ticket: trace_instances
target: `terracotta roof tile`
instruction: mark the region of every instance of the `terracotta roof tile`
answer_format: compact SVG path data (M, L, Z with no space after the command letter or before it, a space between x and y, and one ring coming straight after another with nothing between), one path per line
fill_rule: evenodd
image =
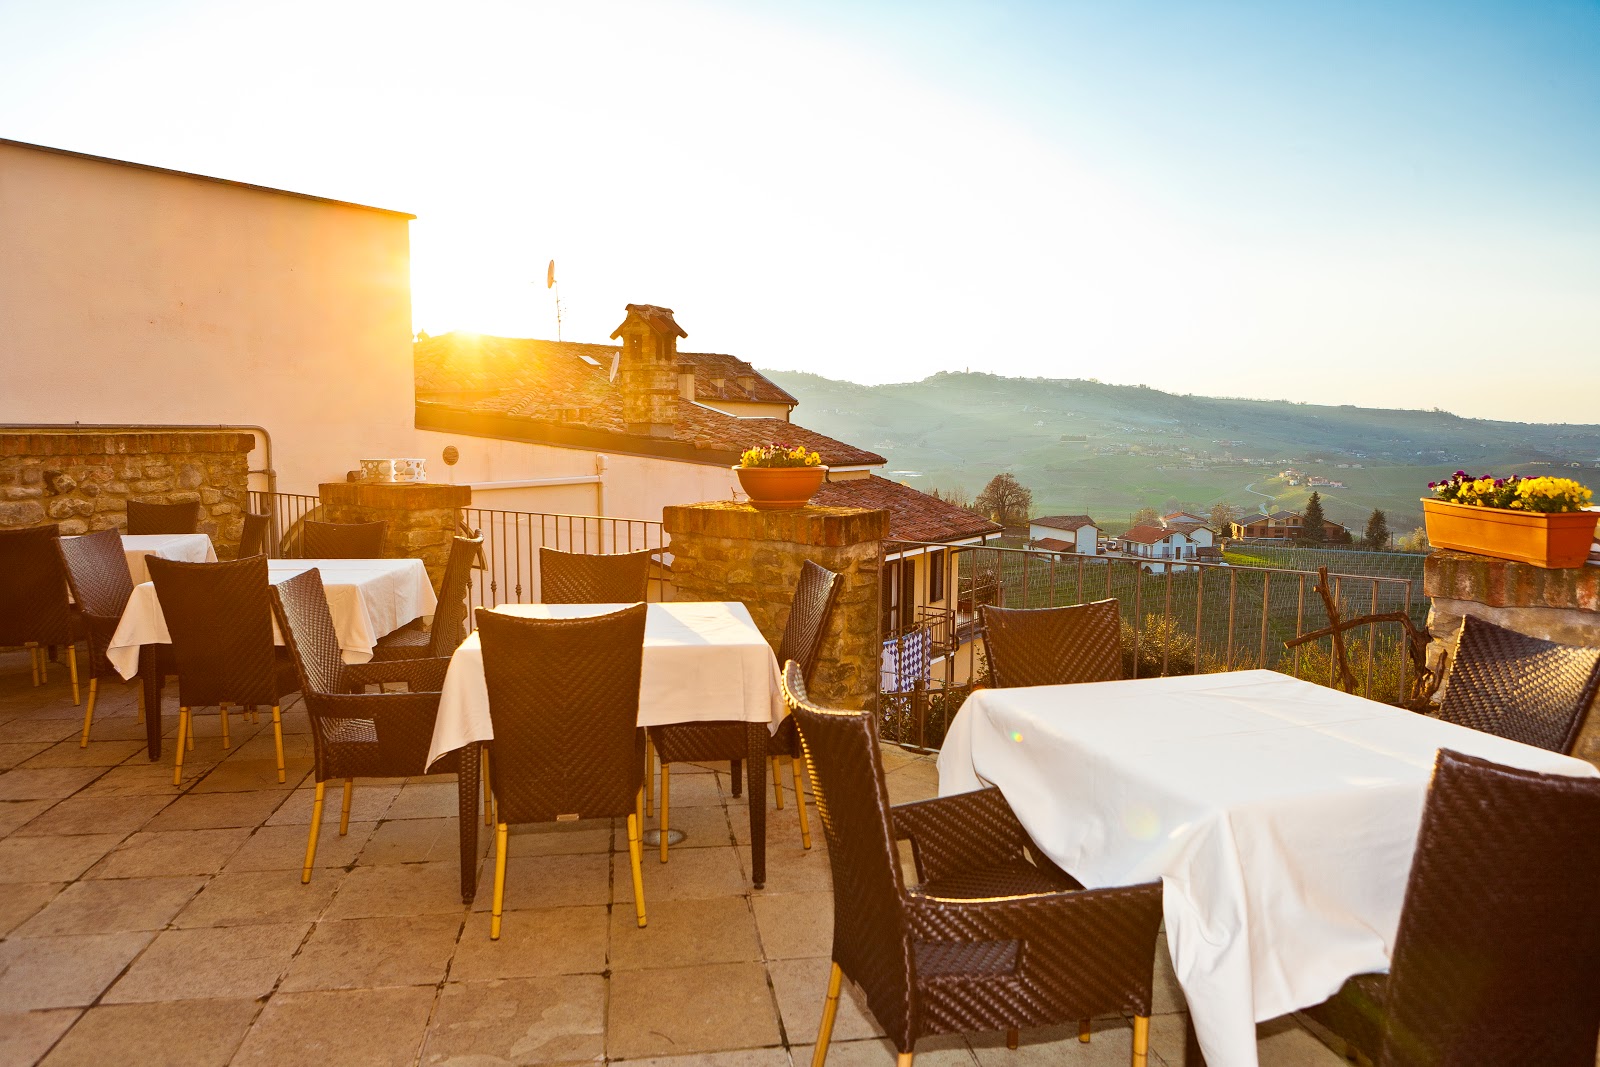
M1083 514L1074 515L1064 515L1040 517L1029 520L1030 525L1037 525L1069 532L1075 531L1084 526L1098 526L1090 516Z
M1174 531L1153 526L1142 525L1131 528L1122 536L1122 540L1145 544L1155 544L1172 535Z
M958 540L1003 532L1001 526L974 513L905 485L874 475L864 478L825 482L813 499L815 503L826 506L876 508L887 508L890 513L890 538L894 540L941 542Z
M1042 538L1034 541L1032 546L1054 552L1063 553L1076 551L1076 543L1054 538Z

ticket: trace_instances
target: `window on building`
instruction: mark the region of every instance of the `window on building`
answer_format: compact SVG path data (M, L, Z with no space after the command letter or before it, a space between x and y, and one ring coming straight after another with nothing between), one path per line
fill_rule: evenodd
M946 550L941 549L929 552L927 557L928 575L928 592L927 599L930 604L942 601L945 597L945 572L947 556Z

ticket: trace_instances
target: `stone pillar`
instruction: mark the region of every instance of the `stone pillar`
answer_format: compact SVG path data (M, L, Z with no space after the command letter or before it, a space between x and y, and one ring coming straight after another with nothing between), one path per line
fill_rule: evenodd
M1584 647L1600 647L1600 566L1550 569L1456 551L1439 550L1425 560L1424 591L1432 600L1427 623L1430 635L1429 663L1436 665L1447 652L1453 657L1465 615L1472 615L1505 628L1542 639ZM1573 754L1600 765L1600 715L1591 710Z
M777 650L802 565L808 559L842 575L842 584L812 677L810 693L819 704L858 710L873 706L879 678L880 647L877 636L879 603L878 544L888 533L888 511L810 506L802 509L765 511L737 502L709 502L664 509L664 527L672 556L672 599L682 601L739 601L746 605L761 632Z
M383 520L388 523L384 548L386 558L422 558L437 592L442 579L452 537L457 533L462 509L471 505L471 486L431 483L359 482L324 483L318 487L324 521L348 523Z

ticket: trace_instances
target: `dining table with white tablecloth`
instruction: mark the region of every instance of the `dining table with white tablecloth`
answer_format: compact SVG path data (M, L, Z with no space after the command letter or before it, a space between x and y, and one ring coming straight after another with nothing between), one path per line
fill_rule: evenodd
M938 760L941 796L997 786L1041 850L1090 889L1162 880L1167 944L1209 1067L1256 1067L1256 1023L1322 1002L1354 974L1387 970L1436 751L1448 748L1531 771L1586 776L1600 774L1591 764L1269 671L1255 670L1182 677L976 691L954 718Z
M203 533L184 534L121 534L121 541L132 581L135 586L150 580L145 559L149 556L184 562L216 562L218 558L210 536ZM63 537L64 541L74 538Z

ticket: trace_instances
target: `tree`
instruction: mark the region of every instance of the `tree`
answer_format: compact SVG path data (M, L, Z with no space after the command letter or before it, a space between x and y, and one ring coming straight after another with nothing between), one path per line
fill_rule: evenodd
M1380 509L1374 509L1367 522L1363 539L1363 544L1370 550L1378 551L1386 548L1391 536L1385 513Z
M1404 552L1427 552L1430 546L1424 527L1417 527L1410 533L1397 538L1395 547Z
M1215 505L1210 509L1209 516L1210 525L1216 535L1224 537L1230 535L1232 523L1238 520L1240 513L1239 508L1229 503L1223 502Z
M1026 524L1030 514L1032 500L1031 491L1019 483L1013 474L1006 472L993 477L974 501L974 509L1007 527Z
M1324 540L1325 530L1324 524L1326 520L1319 492L1313 491L1304 510L1301 535L1304 540L1318 542Z
M1155 507L1145 507L1136 511L1131 518L1131 526L1152 525L1159 525L1160 515Z
M930 495L939 500L969 510L974 506L970 493L962 486L956 486L948 489L935 488L930 491Z

